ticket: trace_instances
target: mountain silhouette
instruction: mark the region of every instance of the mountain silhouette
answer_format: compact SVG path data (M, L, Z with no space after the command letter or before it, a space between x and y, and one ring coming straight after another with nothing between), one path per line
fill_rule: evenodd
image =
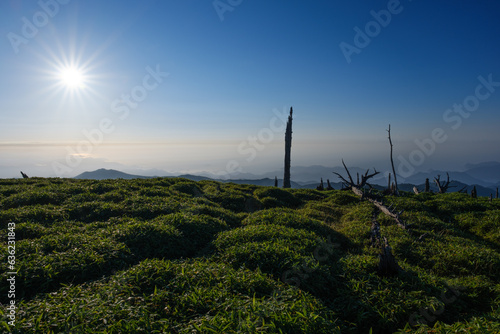
M119 171L111 169L106 169L102 168L94 171L81 173L73 178L78 179L93 179L97 180L110 179L143 179L152 178L152 177L136 175L129 174Z

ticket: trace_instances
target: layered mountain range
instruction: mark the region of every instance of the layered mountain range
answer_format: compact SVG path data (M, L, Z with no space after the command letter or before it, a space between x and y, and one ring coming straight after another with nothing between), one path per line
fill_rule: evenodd
M446 179L447 172L450 177L452 187L449 191L457 191L463 189L471 190L475 185L479 196L488 196L496 193L496 188L500 186L500 162L491 161L475 164L467 164L464 171L430 170L426 172L420 172L399 181L399 189L411 191L415 185L419 189L423 189L425 181L428 177L431 184L431 189L436 190L433 181L435 177L441 176L441 180ZM283 170L278 170L258 175L249 173L236 173L231 175L231 179L222 179L217 175L205 172L195 174L182 174L176 175L158 170L154 171L154 177L149 170L142 171L142 175L125 173L117 170L109 169L100 169L90 172L84 172L74 178L81 179L127 179L161 177L181 177L197 181L204 180L214 180L224 182L245 183L272 187L275 183L275 177L283 175ZM314 165L316 166L296 166L291 168L292 182L292 188L314 188L319 185L321 178L325 183L328 178L335 189L339 189L342 185L332 172L336 172L345 175L345 167L329 167ZM384 172L371 179L373 185L383 188L387 186L388 179ZM356 167L349 168L351 175L364 174L367 170ZM278 184L282 186L282 178L278 178Z

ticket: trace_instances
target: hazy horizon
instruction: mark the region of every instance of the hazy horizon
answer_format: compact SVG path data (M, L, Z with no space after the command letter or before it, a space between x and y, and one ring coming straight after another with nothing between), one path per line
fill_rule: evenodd
M168 146L154 145L151 149L161 149L166 155L155 160L151 158L151 153L145 148L148 144L140 144L112 145L106 144L99 146L101 150L109 150L108 155L121 155L123 149L132 155L129 159L118 162L112 160L87 157L82 159L75 168L71 168L71 172L61 177L74 177L82 173L99 169L114 169L128 173L149 176L155 176L210 173L226 178L236 177L240 174L248 174L261 175L283 169L282 145L267 148L258 154L254 161L248 162L243 158L233 160L231 156L215 158L209 163L194 157L189 161L168 162ZM48 177L56 177L60 176L53 172L51 165L53 161L65 162L57 159L69 146L57 145L44 149L44 145L12 145L10 149L16 151L21 162L25 161L24 165L19 166L3 167L0 173L0 178L19 178L21 170L31 176ZM389 143L381 143L382 155L368 162L365 157L356 157L354 153L348 155L326 156L316 160L292 159L292 168L313 166L336 167L342 166L342 158L349 167L376 169L381 172L390 172ZM471 163L475 164L489 162L495 159L480 161L450 161L446 164L433 164L416 169L412 175L418 172L426 172L432 170L443 170L453 172L465 170L467 164ZM226 166L228 161L235 162L239 166L236 170L228 172ZM34 158L40 162L32 166L29 160ZM53 158L46 152L55 152ZM185 145L184 151L190 153ZM3 150L8 151L4 144ZM192 150L198 149L195 145ZM282 179L282 174L277 176ZM138 165L137 161L143 163Z
M390 123L396 169L406 176L431 169L461 171L466 164L500 160L500 85L499 2L477 1L427 3L422 1L394 0L352 4L341 1L317 1L310 3L279 1L148 1L46 0L31 2L15 0L0 3L0 68L5 78L0 83L0 178L20 177L20 169L29 175L47 177L73 177L83 172L103 168L126 170L161 170L174 173L198 173L203 171L230 175L235 171L258 174L283 168L285 124L289 108L293 106L292 166L340 166L343 158L349 166L390 170L387 129Z

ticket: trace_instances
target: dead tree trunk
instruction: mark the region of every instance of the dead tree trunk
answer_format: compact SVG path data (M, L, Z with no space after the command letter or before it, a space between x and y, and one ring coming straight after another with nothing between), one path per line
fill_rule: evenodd
M477 198L477 190L475 185L471 191L471 197L473 198Z
M293 120L292 116L293 110L291 106L290 111L290 113L286 127L285 140L285 152L284 171L283 188L290 188L291 186L290 175L291 153L292 133L292 120Z
M395 170L393 158L393 146L391 138L390 129L390 125L389 123L388 133L388 137L390 145L390 157L391 163L394 179L394 183L395 185L393 194L395 195L399 195L397 180L397 176Z
M425 182L424 191L425 192L427 193L430 192L430 187L429 178L426 178ZM417 189L419 188L413 187L414 193L418 195L421 192ZM439 176L438 177L439 179Z
M21 171L20 174L21 172L22 177L26 179L30 177L28 175Z
M274 186L277 187L278 187L278 180L276 175L275 177Z
M435 177L434 180L438 188L438 192L442 194L447 192L449 188L453 187L454 186L450 186L449 174L447 172L447 181L440 182L440 175L438 175L436 179Z
M499 196L499 189L497 186L496 191L496 197L498 200Z
M321 180L320 185L316 187L316 189L321 191L324 190L324 185L322 177Z
M331 185L329 179L327 179L327 190L333 190L334 189Z

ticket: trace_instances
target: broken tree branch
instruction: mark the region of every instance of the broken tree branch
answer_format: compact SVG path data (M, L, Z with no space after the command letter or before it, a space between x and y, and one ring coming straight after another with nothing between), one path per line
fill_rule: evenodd
M407 226L405 223L400 217L400 213L394 212L391 208L386 206L380 201L379 201L363 191L363 187L366 185L370 186L367 181L379 173L374 169L374 173L369 174L369 168L363 176L362 174L361 182L358 181L358 184L354 184L350 175L350 173L343 160L342 161L350 180L350 182L346 180L343 176L338 173L334 172L347 186L343 189L348 189L352 190L355 194L361 197L361 199L366 199L375 205L380 211L394 219L398 226L406 230Z
M438 188L438 192L441 193L446 193L449 188L453 187L455 186L450 186L450 184L449 175L447 171L447 180L442 182L440 180L440 175L438 175L436 179L435 177L434 180Z

